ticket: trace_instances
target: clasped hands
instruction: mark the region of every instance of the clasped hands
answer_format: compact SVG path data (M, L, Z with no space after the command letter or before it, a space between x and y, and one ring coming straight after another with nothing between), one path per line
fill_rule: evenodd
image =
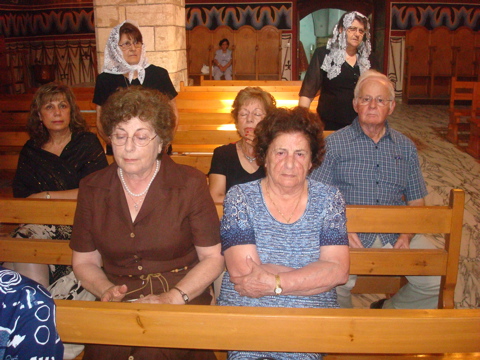
M242 296L247 296L253 298L258 298L269 295L272 295L275 288L275 275L267 271L260 265L253 261L253 259L248 255L246 259L247 267L251 270L247 274L240 276L230 276L230 280L234 285L234 289Z

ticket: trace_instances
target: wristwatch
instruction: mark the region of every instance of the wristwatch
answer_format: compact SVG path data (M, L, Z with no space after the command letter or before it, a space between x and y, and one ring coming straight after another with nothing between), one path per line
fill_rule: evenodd
M281 295L283 291L283 288L281 286L280 277L277 273L277 275L275 275L275 279L276 285L274 291L275 295Z
M181 290L177 287L173 287L173 289L177 290L181 295L186 305L189 301L189 299L188 295Z
M46 190L45 199L51 199L51 196L49 192L47 191Z

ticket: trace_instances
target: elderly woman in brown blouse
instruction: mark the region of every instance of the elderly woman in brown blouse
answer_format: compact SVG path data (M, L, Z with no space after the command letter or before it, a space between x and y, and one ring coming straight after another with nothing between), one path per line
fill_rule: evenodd
M217 213L208 189L205 177L200 171L187 166L177 164L163 151L172 139L175 122L175 117L168 98L156 91L138 87L130 87L113 94L102 109L101 119L103 128L111 140L116 163L86 178L81 182L71 244L73 250L73 267L76 276L82 281L82 285L102 301L130 301L163 304L210 304L212 299L209 287L223 270L224 261L220 251L219 224ZM190 350L87 345L84 359L105 359L126 360L132 357L138 359L215 359L213 352Z

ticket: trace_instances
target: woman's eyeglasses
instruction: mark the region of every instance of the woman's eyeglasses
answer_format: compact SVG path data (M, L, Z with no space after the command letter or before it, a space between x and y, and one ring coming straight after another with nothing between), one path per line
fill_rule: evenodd
M360 35L364 35L365 34L365 30L364 29L351 26L351 27L346 28L348 29L346 30L351 33L356 33L357 31Z
M260 121L264 118L266 114L260 111L260 110L256 110L252 112L243 111L238 113L238 118L243 120L247 119L250 114L251 114L254 120Z
M131 137L129 137L125 134L121 133L115 133L110 136L110 138L113 144L117 146L122 146L126 144L128 138L132 138L132 141L136 146L143 147L147 146L157 135L153 136L155 137L150 137L143 134L135 134Z
M133 44L134 49L135 48L139 48L142 46L142 42L135 41L131 42L132 41L127 41L122 44L118 44L122 51L125 51L131 48Z
M369 105L373 100L378 106L383 107L385 106L394 100L385 99L379 96L375 98L374 98L370 96L361 96L357 98L358 100L358 104L362 106L364 106Z

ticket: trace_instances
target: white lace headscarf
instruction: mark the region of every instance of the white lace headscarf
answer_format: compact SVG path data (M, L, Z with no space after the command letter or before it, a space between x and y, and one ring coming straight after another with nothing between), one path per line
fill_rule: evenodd
M327 72L327 78L332 79L339 75L341 71L341 67L345 61L345 54L347 46L347 30L352 24L356 16L362 18L366 19L367 26L365 30L365 40L361 42L357 49L357 60L360 69L360 73L362 73L370 68L370 64L369 57L371 52L370 31L370 25L367 17L356 11L354 11L346 14L343 20L343 30L341 33L338 28L338 24L336 24L333 30L333 37L327 42L327 48L331 52L326 55L321 68Z
M143 42L142 47L141 54L139 63L135 65L128 64L124 58L122 50L118 45L120 40L120 34L119 34L121 26L126 23L130 23L138 28L138 25L133 21L127 20L113 28L107 41L105 49L103 72L114 74L128 74L128 78L130 82L132 81L136 70L137 71L140 84L143 84L145 77L145 68L150 65L146 58L146 52L145 45Z

